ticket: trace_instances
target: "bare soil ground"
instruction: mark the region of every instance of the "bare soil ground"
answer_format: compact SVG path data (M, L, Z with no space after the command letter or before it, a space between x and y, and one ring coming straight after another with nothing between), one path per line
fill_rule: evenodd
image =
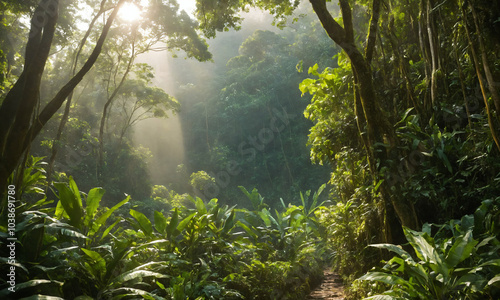
M324 279L321 285L314 289L308 297L307 300L315 300L313 299L320 300L318 299L327 300L344 300L344 291L342 281L339 275L334 273L329 270L324 270Z

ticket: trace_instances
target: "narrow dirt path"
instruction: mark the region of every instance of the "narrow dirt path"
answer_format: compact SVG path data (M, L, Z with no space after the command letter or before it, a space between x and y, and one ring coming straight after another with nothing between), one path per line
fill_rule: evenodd
M314 289L308 297L308 300L320 299L325 300L344 300L344 294L342 282L340 276L334 273L329 270L324 270L324 279L321 285Z

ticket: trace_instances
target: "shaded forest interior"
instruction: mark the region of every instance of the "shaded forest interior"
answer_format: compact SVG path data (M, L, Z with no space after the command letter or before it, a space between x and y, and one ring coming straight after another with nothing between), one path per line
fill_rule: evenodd
M500 63L500 0L385 0L355 1L295 0L187 1L165 0L1 0L0 5L0 240L0 299L303 299L327 295L351 299L500 299ZM323 287L344 284L345 291L310 294L325 278L325 267L339 275L327 272Z

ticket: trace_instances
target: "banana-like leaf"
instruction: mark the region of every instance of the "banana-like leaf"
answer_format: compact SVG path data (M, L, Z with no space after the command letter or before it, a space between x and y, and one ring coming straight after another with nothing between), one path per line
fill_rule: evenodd
M106 299L115 300L122 299L131 296L136 296L132 299L137 299L137 296L148 296L156 300L165 300L165 298L159 296L140 289L124 287L120 287L122 288L113 289L106 291L107 296L108 295L115 294L115 296L111 297L106 297Z
M196 214L197 213L193 213L189 215L180 222L179 223L176 229L179 233L182 232L189 223L191 220Z
M100 241L106 237L109 233L121 220L122 219L119 219L117 220L112 224L106 228L101 236Z
M269 227L271 226L271 222L270 217L269 219L270 214L268 210L265 208L258 212L257 213L261 218L266 226Z
M450 250L449 250L445 259L446 264L450 268L455 268L458 264L466 259L470 256L476 245L479 241L474 240L472 236L472 228L463 236L459 236L455 241Z
M368 246L381 249L385 249L395 253L399 256L405 260L410 260L408 261L414 262L414 261L410 254L401 248L395 245L391 244L372 244L368 245Z
M66 212L63 206L61 201L58 201L56 206L55 215L54 213L55 218L60 219L65 218L70 219L69 215Z
M178 209L176 208L175 208L172 213L169 224L166 227L166 231L168 239L169 238L173 237L175 229L177 228L179 215L178 213Z
M70 177L70 188L65 183L59 182L53 184L58 189L60 202L70 219L70 224L78 228L81 228L81 225L83 213L83 209L80 194L80 193L77 189L76 184ZM75 193L75 189L77 190Z
M145 270L132 270L119 275L119 276L113 279L111 285L116 285L120 286L124 283L131 280L136 279L141 279L145 277L166 278L168 276L159 273Z
M496 276L492 278L492 279L488 281L488 285L495 285L500 286L500 275L496 275Z
M255 187L250 194L247 189L242 186L238 186L240 189L247 197L251 202L254 209L257 210L258 210L260 205L262 205L264 198L259 194L257 189Z
M381 272L369 272L367 273L358 279L360 280L373 281L377 281L385 283L391 285L410 285L407 281L400 277L394 275Z
M223 230L223 233L227 233L233 228L235 224L234 220L235 214L234 209L231 209L230 212L229 216L225 219Z
M63 298L53 296L41 295L37 294L39 295L34 295L27 297L21 298L18 300L66 300Z
M98 274L93 274L101 278L105 274L106 270L106 262L102 256L98 253L89 249L81 248L84 253L88 256L94 261L91 266L93 267L91 268L99 272Z
M153 230L153 228L151 222L143 213L130 209L129 213L130 213L138 223L140 227L145 234L149 236L152 234Z
M439 274L446 277L448 276L448 267L439 255L434 246L429 243L428 239L431 240L433 239L425 233L418 232L404 227L405 236L415 250L418 257L425 262L429 264L432 269Z
M205 205L202 199L198 197L196 197L195 202L196 207L198 212L202 215L205 214L207 214L207 210Z
M166 219L162 212L154 211L154 224L155 228L159 233L164 234L166 229L168 220Z
M126 199L123 200L108 210L99 217L95 222L95 224L99 227L104 224L111 214L120 207L127 203L130 199L130 196L127 196Z
M52 280L38 279L34 279L36 280L31 280L26 282L18 283L16 283L15 290L17 292L23 289L28 288L36 287L36 286L48 284L54 284L60 286L64 283L58 281ZM0 298L3 299L11 299L7 296L10 296L11 292L7 289L9 288L6 288L1 291L0 292Z
M386 295L373 295L375 296L366 297L368 298L363 298L363 300L394 300L399 299L392 296Z
M75 195L76 199L78 201L80 208L82 205L82 201L79 189L78 188L76 183L72 177L71 175L69 178L69 187L74 195Z
M95 216L96 215L99 204L105 192L104 189L100 188L94 188L89 191L89 192L86 199L86 213L84 223L85 226L91 227L91 223Z
M239 226L245 230L249 236L253 238L253 239L257 239L258 237L256 233L248 226L240 221L238 221L237 224Z

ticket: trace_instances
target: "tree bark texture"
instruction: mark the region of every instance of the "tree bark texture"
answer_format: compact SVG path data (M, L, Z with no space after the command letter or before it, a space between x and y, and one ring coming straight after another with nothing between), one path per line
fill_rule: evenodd
M95 63L101 51L107 35L120 7L126 0L120 0L110 15L90 56L80 70L59 91L38 114L40 84L56 27L58 15L58 0L41 0L35 12L31 22L31 29L26 47L25 64L22 74L7 95L0 109L0 196L2 196L7 186L9 177L17 167L23 154L29 147L44 126L60 108L66 99Z
M53 139L51 154L49 161L47 175L47 179L48 185L50 185L53 171L54 167L55 160L59 150L59 144L66 124L68 120L73 96L73 91L71 91L67 98L64 112L60 122L56 136L54 140ZM80 55L82 50L86 43L89 36L93 29L95 24L100 16L105 12L104 6L107 0L102 0L101 2L99 11L96 14L91 21L87 30L84 36L80 42L77 50L75 56L73 64L71 77L75 75L79 60Z
M378 103L373 81L371 67L369 61L356 46L353 36L352 13L347 0L343 0L339 1L343 18L344 28L336 22L327 9L325 0L309 0L313 8L329 37L345 51L350 60L355 79L355 95L359 95L359 99L355 98L356 116L366 121L367 138L368 144L367 155L371 161L370 165L372 173L376 182L381 179L380 166L386 165L387 155L386 147L382 146L388 144L390 149L397 144L396 133ZM402 225L414 229L418 229L418 221L412 203L408 203L390 194L390 187L387 183L383 183L381 187L381 192L383 200L393 206L398 218ZM369 38L373 39L376 34L376 26L372 24L370 28ZM367 49L367 54L371 54L373 49ZM364 129L360 127L360 133L363 134ZM376 165L377 163L381 164L377 169ZM372 22L378 18L372 18ZM373 48L371 41L369 46Z

